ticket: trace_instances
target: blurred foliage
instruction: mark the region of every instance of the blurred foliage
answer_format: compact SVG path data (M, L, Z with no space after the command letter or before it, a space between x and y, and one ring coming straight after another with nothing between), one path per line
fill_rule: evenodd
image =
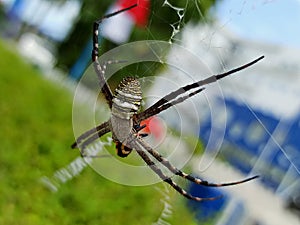
M0 224L11 225L21 224L25 225L82 224L108 224L151 224L157 220L162 213L163 205L161 201L164 197L152 186L138 187L124 186L107 180L88 167L77 177L62 185L58 191L54 193L45 188L38 180L43 176L51 177L56 170L64 167L80 154L76 151L71 150L69 146L74 140L72 129L72 98L70 93L44 79L34 68L15 55L16 49L7 43L0 43L0 53L1 57L0 64L0 115L2 119L0 133L1 146L0 157L1 196L0 209ZM196 224L193 217L186 207L186 199L174 191L170 191L169 202L172 206L171 218L167 221L173 224Z
M5 14L4 7L0 2L0 26L3 26L3 24L5 20Z
M183 11L178 12L173 8L164 3L166 0L151 0L150 18L147 27L143 28L135 27L129 41L146 40L163 40L168 41L172 35L173 30L172 26L179 26L181 30L187 22L190 21L196 22L203 21L207 14L210 7L214 4L216 0L207 0L203 1L199 0L167 0L172 6L182 8ZM79 56L85 46L91 38L92 32L92 25L94 21L104 15L109 6L113 3L111 0L104 0L98 1L88 0L84 0L78 20L74 25L73 29L69 36L59 45L58 50L57 63L58 67L64 68L68 70L72 66ZM101 43L100 54L113 48L117 45L107 40ZM147 76L150 72L141 72ZM184 15L182 19L180 19L180 15Z

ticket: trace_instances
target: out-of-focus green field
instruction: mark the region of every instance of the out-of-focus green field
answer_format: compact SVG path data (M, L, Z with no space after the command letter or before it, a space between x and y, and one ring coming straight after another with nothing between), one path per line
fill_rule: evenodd
M164 198L153 186L141 187L124 186L107 180L88 167L77 177L63 184L57 192L52 192L43 186L39 181L42 176L52 176L55 171L65 166L80 154L69 147L74 140L71 117L72 103L72 94L45 79L29 64L25 62L17 55L13 53L17 50L8 44L0 43L0 138L1 142L0 159L0 224L11 225L15 224L32 225L95 224L123 224L151 224L159 219L163 209L163 204L160 200ZM167 221L173 224L196 224L192 214L186 209L186 201L183 197L171 190L172 195L169 201L172 206L171 216ZM161 184L156 185L161 188Z

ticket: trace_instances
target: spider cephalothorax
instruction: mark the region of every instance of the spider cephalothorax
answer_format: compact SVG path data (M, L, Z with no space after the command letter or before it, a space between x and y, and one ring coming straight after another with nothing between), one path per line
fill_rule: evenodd
M105 16L101 19L94 22L92 59L95 71L98 77L102 93L103 93L111 110L111 116L109 120L87 131L78 137L72 148L80 147L81 156L86 157L85 149L90 144L108 132L112 132L112 138L116 145L118 156L125 157L135 150L138 154L155 173L165 182L171 185L174 189L187 198L197 201L208 200L213 200L219 197L208 198L204 198L193 196L188 193L180 187L158 167L151 158L152 157L174 174L197 184L206 186L215 187L234 185L249 181L259 176L254 176L243 180L229 183L216 184L205 181L183 172L170 164L168 160L161 155L142 139L146 134L139 133L145 126L140 125L142 121L155 115L203 91L205 85L212 83L229 75L244 69L254 64L265 57L262 56L246 64L221 74L211 76L206 79L184 86L170 93L162 98L150 107L143 111L139 112L142 99L142 91L139 81L133 77L125 77L116 89L114 95L104 78L106 66L116 61L98 62L98 28L103 19L105 19L135 7L136 5L129 7Z

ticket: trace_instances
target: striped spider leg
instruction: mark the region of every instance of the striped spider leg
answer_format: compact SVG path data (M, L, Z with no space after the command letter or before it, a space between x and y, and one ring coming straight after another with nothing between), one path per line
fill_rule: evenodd
M172 92L162 98L144 111L136 115L135 118L136 123L139 123L144 120L165 110L170 107L175 105L200 92L203 90L203 86L217 81L225 77L240 71L256 63L264 58L264 56L262 56L248 63L241 66L220 74L214 75L211 76L203 80L181 87L175 91ZM188 95L186 97L182 97L176 100L175 100L179 95L183 94L188 91L195 88L199 88L196 91L192 92ZM173 103L169 101L174 100Z
M119 61L111 61L105 62L102 64L98 63L99 47L98 41L99 35L99 26L105 18L106 19L112 17L125 11L127 11L137 6L137 4L128 7L112 13L106 15L100 19L95 21L93 25L93 42L92 59L95 71L96 71L99 80L99 84L101 88L101 91L104 95L108 103L110 108L112 107L112 102L113 96L112 92L110 88L106 82L104 76L107 64L117 63Z
M99 26L103 20L114 16L118 14L131 9L137 6L137 4L133 5L128 7L112 13L108 14L104 16L100 19L95 21L93 25L93 43L92 58L93 66L98 78L99 82L99 86L101 87L101 91L105 97L110 109L112 108L113 93L112 92L104 77L107 65L120 62L122 61L106 61L101 64L98 62L99 50L98 37L99 39ZM75 140L77 141L70 146L76 149L81 142L81 155L85 157L84 148L88 145L110 131L108 122L99 125L98 126L87 131L81 135Z
M219 196L208 198L204 198L193 196L188 193L178 185L169 177L165 175L149 157L147 154L148 153L156 159L160 163L164 166L171 172L175 175L179 176L197 184L209 187L219 187L230 186L239 184L247 182L254 179L258 178L260 176L255 176L239 181L232 182L228 183L222 183L218 184L209 182L195 177L189 174L187 174L173 166L168 160L161 155L155 150L138 135L136 134L131 134L127 141L126 145L130 146L130 148L134 149L152 170L165 182L169 184L178 192L185 197L189 199L197 201L210 200L215 200L223 196Z
M95 71L98 77L101 90L105 97L111 110L111 116L109 120L87 131L78 137L75 143L72 144L72 148L80 148L82 157L87 157L85 150L87 146L105 134L111 131L113 141L116 143L117 155L121 157L127 157L134 149L138 154L153 171L164 181L185 197L197 201L210 200L214 200L220 197L204 198L193 196L188 193L179 186L169 177L165 175L162 171L149 156L151 156L159 163L165 167L174 174L197 184L212 187L230 186L235 185L249 181L258 177L257 175L243 180L234 182L217 184L206 181L185 173L175 167L165 158L147 144L143 138L145 134L138 133L146 126L141 126L140 122L169 108L184 101L189 98L203 91L205 85L212 83L229 75L244 69L254 64L263 58L263 56L256 59L251 62L224 73L211 76L206 79L187 85L178 89L163 97L153 105L144 111L139 112L142 99L142 92L140 82L134 77L125 77L116 89L114 95L104 78L106 66L110 64L120 62L118 61L111 61L100 63L98 61L98 29L102 20L131 9L137 5L134 5L129 7L107 15L94 23L93 38L93 44L92 59Z

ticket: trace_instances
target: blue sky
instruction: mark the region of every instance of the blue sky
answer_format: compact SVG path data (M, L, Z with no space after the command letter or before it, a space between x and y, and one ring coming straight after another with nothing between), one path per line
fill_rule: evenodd
M240 0L224 0L216 6L216 12L217 18L234 32L243 37L258 40L294 47L300 47L300 0L246 0L248 1Z

